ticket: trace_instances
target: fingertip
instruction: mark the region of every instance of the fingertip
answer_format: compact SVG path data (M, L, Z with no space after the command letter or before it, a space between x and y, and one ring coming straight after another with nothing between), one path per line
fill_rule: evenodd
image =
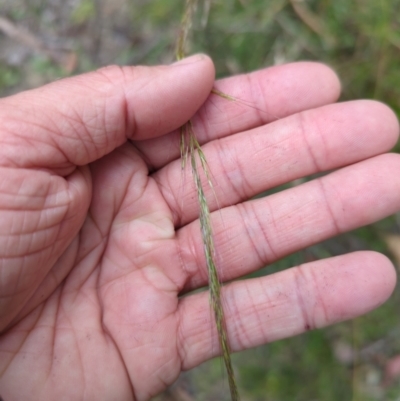
M178 61L172 64L171 67L176 68L180 68L184 67L188 72L183 72L189 75L194 80L194 84L197 80L201 80L200 88L204 90L200 95L203 99L201 104L205 101L209 94L213 86L215 78L215 73L216 73L214 64L212 60L209 56L200 53L188 57ZM183 73L180 70L179 73Z
M175 130L189 120L205 101L211 92L215 77L215 70L212 60L204 54L198 54L179 61L169 66L153 67L141 67L148 70L145 87L137 91L128 91L127 99L134 116L136 129L131 139L140 140L153 138Z
M365 273L370 276L369 284L372 288L370 289L376 293L375 304L370 305L372 310L388 300L392 294L395 288L397 280L397 275L396 270L391 260L386 256L380 253L373 251L365 251L366 263L367 270Z
M341 84L339 78L332 68L323 63L308 61L300 61L271 67L261 72L257 72L253 77L258 77L260 73L265 76L264 86L266 93L272 93L271 104L267 104L268 108L274 109L274 114L281 118L299 112L333 103L337 101L341 92Z
M320 100L327 104L335 102L339 99L342 89L342 85L340 79L338 75L334 69L328 65L320 62L305 61L303 62L299 62L294 64L299 64L303 68L308 70L308 76L312 79L314 87L320 92L321 96Z
M204 65L200 68L208 68L209 72L211 72L215 77L215 69L214 64L211 58L207 55L202 53L198 53L184 58L175 62L170 65L173 67L177 67L189 65L200 65L199 63L203 64Z
M359 103L364 105L368 108L364 114L364 119L372 120L373 119L377 122L375 123L376 129L375 135L384 135L387 141L388 150L395 146L399 138L399 121L396 114L388 105L379 101L373 100L363 100Z
M199 53L188 57L171 64L171 67L175 70L174 73L178 72L180 79L186 79L201 92L198 93L199 99L199 106L202 105L209 95L214 84L216 71L212 59L206 54Z
M343 256L338 256L336 260L344 263L338 272L337 281L341 283L338 287L342 287L340 302L338 298L336 308L333 308L335 316L332 322L350 319L367 313L377 308L387 301L393 292L396 284L396 272L392 263L385 255L372 251L361 251Z

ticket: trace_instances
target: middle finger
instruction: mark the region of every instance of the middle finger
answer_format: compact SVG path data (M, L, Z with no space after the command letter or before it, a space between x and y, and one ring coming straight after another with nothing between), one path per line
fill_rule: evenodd
M355 101L345 103L333 104L296 114L261 127L208 143L203 148L211 173L216 197L204 179L204 187L211 211L239 203L271 188L314 173L339 168L388 151L396 143L398 132L398 122L393 112L385 105L372 101ZM195 186L191 177L190 165L182 172L181 161L176 160L157 172L153 176L158 183L161 191L173 214L175 226L180 227L196 219L199 211Z

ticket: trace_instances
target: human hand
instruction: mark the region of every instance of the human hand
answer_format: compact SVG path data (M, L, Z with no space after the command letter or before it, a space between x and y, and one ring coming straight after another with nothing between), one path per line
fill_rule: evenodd
M218 204L209 191L221 280L228 281L251 272L290 253L330 237L383 218L400 208L400 174L400 156L392 154L381 155L395 145L399 126L393 113L385 105L367 100L335 104L340 89L337 78L325 65L298 62L216 82L217 89L253 104L254 108L209 94L214 84L214 70L210 59L200 55L172 67L111 67L0 100L0 258L0 393L5 400L147 400L173 382L182 370L190 369L219 352L206 292L179 297L207 284L195 191L189 173L182 172L179 157L179 128L204 104L193 118L194 129L204 148L216 186ZM222 289L231 348L236 351L358 316L382 304L389 296L395 284L394 268L384 256L373 252L361 252L314 262L262 278L233 282ZM247 201L258 193L306 175L338 168L337 172L259 200Z

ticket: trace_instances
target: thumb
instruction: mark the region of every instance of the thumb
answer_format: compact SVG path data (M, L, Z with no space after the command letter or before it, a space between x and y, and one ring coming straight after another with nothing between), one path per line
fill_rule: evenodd
M129 139L140 140L160 136L173 130L184 124L202 104L210 93L214 80L214 68L211 60L205 55L196 55L169 66L143 67L126 67L110 66L97 71L58 81L43 87L0 100L0 166L11 167L22 167L47 168L66 174L74 166L87 164L105 155Z

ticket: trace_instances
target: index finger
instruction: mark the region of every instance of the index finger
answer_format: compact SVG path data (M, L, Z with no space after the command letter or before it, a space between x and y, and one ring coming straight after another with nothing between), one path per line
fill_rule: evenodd
M211 93L207 100L192 119L196 136L201 144L268 123L295 113L335 102L340 94L340 82L334 71L324 64L313 62L298 62L268 68L250 73L223 79L216 82L215 89L231 96L235 100L229 100L215 94ZM178 130L169 134L145 141L135 142L135 146L140 149L151 169L158 169L180 156L180 131Z

